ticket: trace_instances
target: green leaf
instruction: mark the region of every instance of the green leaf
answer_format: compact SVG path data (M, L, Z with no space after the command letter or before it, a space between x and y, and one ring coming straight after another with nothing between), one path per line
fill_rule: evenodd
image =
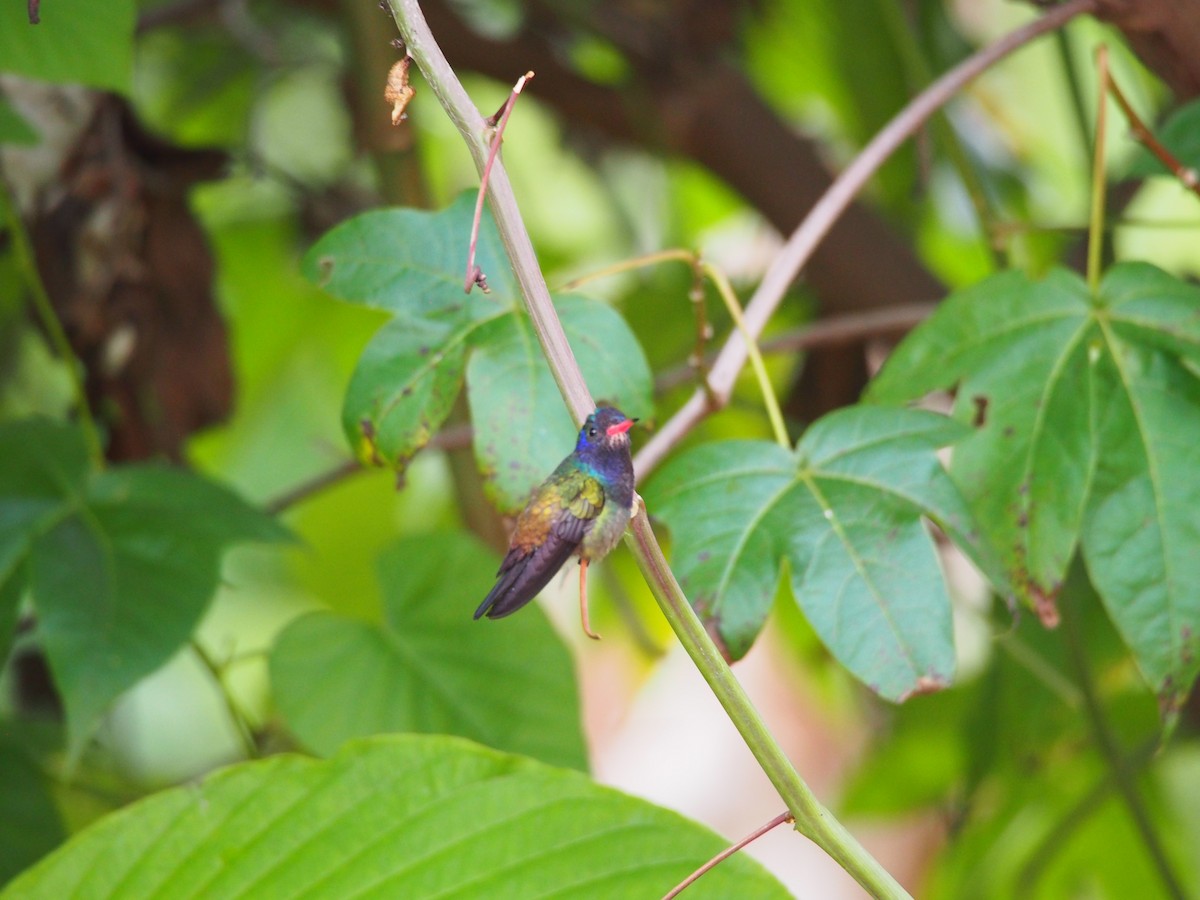
M0 70L46 81L77 84L125 92L129 90L132 66L132 53L136 6L133 0L113 0L106 2L101 15L92 0L55 0L41 4L39 25L29 24L26 3L0 3Z
M475 540L459 533L406 539L385 553L379 562L387 622L381 627L325 613L313 613L295 621L279 636L269 662L277 706L295 734L307 746L328 756L349 738L393 731L454 734L556 764L586 769L587 756L580 728L580 710L571 657L539 609L511 618L500 626L472 620L471 612L491 586L498 559Z
M475 289L470 294L464 293L464 279L474 205L474 193L463 193L443 211L431 212L405 208L369 211L344 222L327 233L306 253L302 265L305 276L335 297L345 301L384 310L406 321L422 319L486 319L513 309L518 301L516 284L492 217L486 213L481 220L475 261L487 275L491 294Z
M0 143L4 143L23 146L31 146L37 144L40 139L39 134L19 112L6 100L0 97Z
M525 505L531 492L573 448L577 427L570 418L528 318L515 314L482 329L467 368L468 399L475 431L475 453L491 499L502 511L515 512ZM570 295L556 304L563 327L590 388L599 402L615 406L633 418L649 415L652 379L639 345L621 316L601 302Z
M69 755L76 757L110 703L122 692L163 664L190 636L218 585L220 557L225 547L238 541L282 539L287 533L271 519L214 484L187 472L151 466L126 466L98 473L88 471L82 440L76 429L36 419L0 425L0 570L5 592L28 589L37 615L37 631L66 708Z
M97 822L12 883L2 897L136 896L142 898L176 897L182 884L198 897L548 897L597 898L659 896L725 846L720 837L674 813L593 783L582 774L503 754L454 738L408 736L372 739L351 745L331 761L317 761L289 755L231 767L195 785L162 792ZM740 853L708 873L688 892L697 897L787 898L788 893L750 858Z
M332 230L305 256L305 273L336 297L388 311L396 317L368 345L353 376L342 411L345 432L360 459L402 469L449 415L465 374L476 435L475 452L493 500L506 511L521 508L531 490L571 448L575 425L570 421L524 309L493 220L485 213L479 231L477 261L488 277L491 292L463 294L463 275L473 215L473 195L466 194L437 214L406 209L366 213ZM556 303L565 330L594 395L636 417L651 412L651 376L642 351L624 320L604 303L569 295Z
M394 320L383 327L365 348L346 393L343 408L343 426L362 462L388 463L402 470L414 453L427 443L449 414L463 384L467 348L463 342L470 330L438 320Z
M956 445L951 472L974 511L987 540L997 549L1018 593L1054 620L1053 602L1079 542L1096 589L1142 670L1168 709L1178 702L1200 669L1200 555L1192 551L1200 534L1200 485L1194 477L1194 452L1200 441L1200 386L1186 364L1200 359L1200 291L1147 264L1114 265L1093 297L1079 276L1059 269L1037 282L1010 271L952 296L897 349L870 390L872 399L901 403L938 388L957 387L956 416L978 423L971 436Z
M650 485L649 507L670 526L674 541L673 568L692 603L736 659L747 652L769 613L783 561L788 563L793 593L821 640L850 671L884 697L899 701L916 692L945 686L952 679L954 657L949 600L932 539L921 517L933 520L986 568L994 567L972 530L969 513L933 452L963 435L962 426L934 413L854 407L826 416L812 426L792 453L772 443L735 441L705 445L672 461Z
M1157 139L1185 167L1200 170L1200 100L1194 100L1173 111L1163 126L1155 131ZM1140 147L1129 168L1129 176L1142 177L1160 175L1175 177L1148 149Z
M44 775L25 752L5 739L0 741L0 886L59 844L65 837L65 829Z

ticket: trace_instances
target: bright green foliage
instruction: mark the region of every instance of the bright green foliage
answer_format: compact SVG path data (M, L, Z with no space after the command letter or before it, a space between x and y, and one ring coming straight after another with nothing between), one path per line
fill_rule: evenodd
M318 611L296 620L279 636L271 657L271 678L277 704L292 730L307 746L328 756L349 738L390 731L455 734L501 749L523 753L553 764L587 769L587 758L580 726L580 712L571 657L538 608L498 623L473 621L470 612L489 589L498 559L469 536L451 533L403 540L384 553L378 569L385 599L386 624L379 626Z
M1079 277L1061 269L1036 282L1017 272L1006 272L954 295L898 348L872 387L870 397L883 403L913 400L933 390L957 386L955 415L977 426L955 449L951 473L972 507L984 534L998 551L1018 593L1052 621L1054 600L1076 547L1081 547L1093 584L1148 680L1169 710L1183 698L1200 668L1200 514L1200 484L1195 477L1196 446L1200 446L1200 385L1191 367L1200 361L1200 291L1151 266L1131 263L1112 267L1094 297Z
M1155 136L1183 165L1200 171L1200 100L1193 101L1175 110L1160 129L1156 129ZM1131 176L1173 175L1163 164L1147 150L1142 148L1134 159L1129 172Z
M150 465L125 466L102 472L90 470L79 431L38 418L0 425L0 573L0 608L12 602L13 596L28 590L37 614L37 634L66 707L69 753L76 757L107 707L118 695L168 660L189 638L217 587L222 550L232 543L249 540L278 540L287 534L276 522L216 485L192 473Z
M11 104L0 98L0 144L32 145L38 143L39 135L21 114L17 112Z
M380 331L365 350L347 392L342 423L360 458L402 468L447 418L465 378L476 428L476 455L495 503L506 511L521 509L532 489L570 448L575 425L570 421L522 307L518 290L490 215L483 218L475 261L488 278L490 293L462 291L474 199L466 194L439 214L405 209L365 213L339 226L321 239L305 257L305 272L338 298L389 311L397 318ZM560 316L593 393L632 416L646 416L651 408L649 369L634 337L621 317L600 302L573 296L560 302Z
M91 0L55 0L41 4L39 25L29 24L26 2L11 2L0 4L0 70L50 82L73 83L127 92L130 84L136 5L132 0L107 0L101 9Z
M578 773L503 754L455 738L410 736L357 742L328 762L287 755L231 767L196 785L163 792L98 822L9 886L4 898L101 896L176 897L184 884L190 894L212 898L308 896L317 897L542 897L599 898L659 896L724 846L723 839L673 813L598 785ZM688 892L695 897L785 898L789 895L752 860L740 854L713 870Z
M932 519L987 571L997 571L971 528L969 513L934 452L963 436L965 428L936 413L860 408L841 410L814 423L792 453L768 442L729 441L700 447L671 462L653 483L647 498L650 508L670 526L674 540L673 569L699 614L714 626L735 659L747 652L769 613L784 560L788 563L792 591L818 635L842 663L875 691L892 700L947 686L953 675L954 657L949 600L931 536L921 518Z

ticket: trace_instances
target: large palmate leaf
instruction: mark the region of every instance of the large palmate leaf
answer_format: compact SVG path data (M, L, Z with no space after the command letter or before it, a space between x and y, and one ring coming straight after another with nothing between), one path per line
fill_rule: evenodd
M395 318L382 328L364 351L348 389L343 410L344 430L360 459L401 469L446 419L466 379L476 431L475 452L496 504L509 511L524 505L530 489L571 449L574 430L535 338L492 218L485 214L480 227L476 261L487 276L491 293L463 291L465 263L473 215L473 196L465 195L437 214L405 209L365 213L332 230L311 249L304 262L306 274L336 297L389 312ZM558 300L562 322L594 395L638 417L650 412L651 376L640 348L624 320L604 304L581 296Z
M132 0L111 0L105 3L101 15L92 0L55 0L40 5L40 22L35 25L28 22L28 3L0 3L0 72L13 72L29 77L53 82L82 84L126 92L130 86L136 5Z
M195 785L162 792L97 822L12 883L0 897L65 897L85 896L176 897L184 885L189 895L217 898L297 897L598 898L659 896L723 847L723 839L678 815L598 785L581 774L493 751L455 738L407 736L362 740L326 762L288 755L231 767ZM688 893L696 897L787 898L787 892L754 861L740 853L705 875Z
M586 769L587 761L581 730L579 705L571 657L539 609L511 618L499 626L473 620L470 613L490 588L498 559L472 538L456 533L402 540L380 558L380 577L384 591L386 623L381 626L316 612L296 620L279 636L269 664L277 704L293 732L310 748L329 755L349 738L391 731L458 734L506 751L520 752L554 764Z
M70 752L77 755L108 705L122 692L164 663L189 638L217 587L223 548L238 541L281 539L287 533L273 520L216 485L188 472L152 466L126 466L102 472L89 471L81 437L73 428L35 419L0 425L0 602L27 590L37 613L37 633L66 708Z
M957 386L956 415L976 422L972 435L955 446L952 475L968 499L987 538L999 552L1017 590L1053 622L1054 600L1076 546L1081 546L1094 585L1145 674L1168 708L1178 701L1200 670L1200 518L1200 483L1195 476L1196 447L1200 445L1200 387L1193 370L1200 357L1200 291L1145 263L1113 266L1094 296L1076 275L1058 269L1039 282L1008 272L954 295L897 349L872 387L870 397L883 402L908 401L935 389Z
M973 532L968 511L936 457L935 450L961 437L966 429L946 417L919 411L849 408L815 422L792 452L768 442L732 441L701 446L670 463L649 487L649 509L668 523L674 539L673 568L698 613L715 629L735 659L747 652L769 613L784 560L788 563L793 593L818 635L845 666L884 697L899 701L914 692L947 685L954 671L950 604L932 538L921 518L931 518L989 573L999 570Z

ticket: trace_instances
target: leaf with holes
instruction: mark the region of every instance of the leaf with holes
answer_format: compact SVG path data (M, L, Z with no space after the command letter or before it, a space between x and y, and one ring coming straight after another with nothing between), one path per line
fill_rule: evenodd
M571 657L539 609L507 620L499 628L472 620L473 605L488 592L498 559L472 538L456 533L402 540L381 557L379 570L384 592L386 624L379 626L319 612L296 619L278 638L269 663L277 704L290 728L306 746L329 755L349 738L391 731L456 734L497 748L530 755L549 763L586 769L587 759L581 730L579 702Z
M1101 600L1166 709L1175 709L1200 670L1200 558L1200 483L1195 478L1195 448L1200 445L1200 385L1194 372L1200 360L1200 290L1144 263L1128 263L1111 268L1094 296L1080 277L1061 269L1036 282L1015 271L999 275L952 296L896 350L871 388L869 397L881 402L904 402L938 389L957 387L955 416L976 423L972 434L956 446L951 472L972 507L987 539L998 551L1016 589L1052 623L1058 617L1054 601L1073 553L1080 547Z
M196 897L454 897L525 898L532 896L595 898L660 896L725 846L724 839L679 815L596 784L582 774L503 754L451 737L405 736L372 739L352 744L333 759L321 761L290 755L233 766L196 784L161 792L96 822L9 885L0 897L130 896L148 899L178 897L182 885ZM736 854L689 888L689 898L788 898L786 890L745 854Z
M0 425L0 587L6 599L27 590L37 614L37 634L66 707L69 755L76 758L111 701L167 661L189 638L217 588L222 550L239 541L283 539L288 533L272 519L211 482L188 472L147 465L123 466L96 473L88 468L81 436L76 429L37 418Z
M704 445L672 461L651 484L647 496L651 511L669 525L674 541L673 568L692 603L736 659L748 651L770 611L784 560L788 563L793 594L823 642L850 671L884 697L899 701L916 692L946 686L953 676L954 658L949 599L933 541L922 518L933 520L987 571L998 569L974 531L968 510L937 459L935 450L960 438L967 429L943 416L925 412L854 407L823 417L808 430L793 453L769 442L733 441Z

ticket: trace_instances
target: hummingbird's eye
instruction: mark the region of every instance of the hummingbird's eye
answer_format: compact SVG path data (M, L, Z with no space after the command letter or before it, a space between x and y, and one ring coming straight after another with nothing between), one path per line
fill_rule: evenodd
M596 427L593 426L588 428L588 433L587 431L589 437L594 438L598 435L598 431Z

